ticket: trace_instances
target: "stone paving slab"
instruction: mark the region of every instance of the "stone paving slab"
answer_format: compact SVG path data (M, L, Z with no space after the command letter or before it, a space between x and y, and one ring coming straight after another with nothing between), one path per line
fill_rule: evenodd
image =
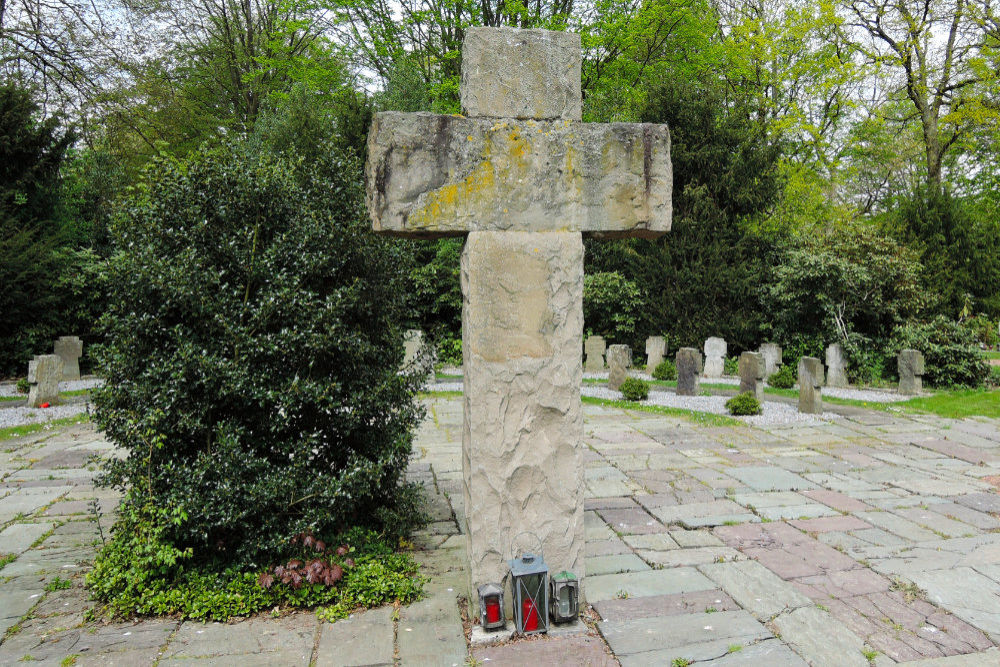
M605 600L674 594L713 589L717 586L693 567L679 567L679 568L594 576L586 579L586 593L588 601L592 603Z
M646 596L637 598L615 599L595 602L593 606L603 620L614 620L618 621L703 612L710 613L721 611L736 611L741 607L728 595L719 589L666 595Z
M603 641L597 637L585 636L554 639L522 640L504 646L482 647L474 649L472 653L475 658L483 663L493 666L508 667L519 667L527 665L547 665L572 663L581 667L612 667L620 663L611 655Z
M731 469L728 474L756 491L793 491L815 489L817 485L783 468L772 466L749 466Z
M739 604L759 620L766 621L785 611L813 604L811 600L789 584L755 561L701 565L698 570L715 582Z
M869 667L869 662L863 654L864 643L858 636L826 612L816 607L803 607L778 616L770 624L778 636L811 665L818 667Z
M315 667L352 667L366 665L392 665L394 661L394 626L393 617L394 610L390 605L376 609L369 610L331 624L325 623L321 624L321 632L317 650Z
M931 602L941 605L960 618L987 633L994 642L1000 642L1000 584L968 567L961 567L952 569L907 573L907 578L924 591Z

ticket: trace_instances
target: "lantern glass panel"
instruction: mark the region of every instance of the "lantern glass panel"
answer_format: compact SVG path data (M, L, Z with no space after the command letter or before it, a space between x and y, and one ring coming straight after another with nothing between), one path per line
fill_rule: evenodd
M572 621L578 616L578 599L579 583L574 574L566 571L551 576L551 604L550 613L554 622L561 623Z
M525 554L508 562L511 568L511 589L516 631L523 634L530 634L548 631L548 570L542 557L529 554Z
M486 584L478 587L478 593L480 604L480 623L484 630L502 629L505 625L503 590L498 584Z

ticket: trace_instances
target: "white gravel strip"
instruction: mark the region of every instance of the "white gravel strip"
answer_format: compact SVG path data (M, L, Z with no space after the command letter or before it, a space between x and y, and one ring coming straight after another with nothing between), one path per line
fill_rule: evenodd
M839 419L838 415L831 413L816 415L801 414L793 404L765 400L762 405L762 415L735 417L746 424L759 427L794 424L814 424ZM642 403L649 405L655 405L723 415L729 415L725 405L728 398L723 396L677 396L673 391L651 391L648 399ZM622 400L622 393L599 386L584 385L581 390L582 395L609 400ZM463 382L441 382L429 385L428 389L434 391L463 391Z
M86 403L73 403L73 404L53 406L49 408L37 408L21 407L0 409L0 428L4 428L51 421L57 419L71 417L85 412L87 408Z
M912 396L901 395L897 393L884 391L846 388L823 387L822 392L824 396L828 396L869 402L886 403L906 401L912 398Z
M104 380L100 378L87 378L75 381L64 381L59 383L60 391L75 391L93 388L104 385ZM16 383L10 382L5 383L0 383L0 396L24 396L16 391Z

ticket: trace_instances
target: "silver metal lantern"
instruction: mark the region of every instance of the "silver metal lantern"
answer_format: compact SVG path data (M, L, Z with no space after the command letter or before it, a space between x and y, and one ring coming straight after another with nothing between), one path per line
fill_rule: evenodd
M548 632L548 569L542 556L529 553L525 553L509 561L511 581L511 591L514 610L515 631L521 634L531 634Z
M504 603L503 587L491 583L478 586L478 591L481 627L485 630L493 630L505 628Z
M573 573L568 571L563 571L553 575L550 579L549 613L553 622L562 623L573 621L578 617L579 605L579 581Z

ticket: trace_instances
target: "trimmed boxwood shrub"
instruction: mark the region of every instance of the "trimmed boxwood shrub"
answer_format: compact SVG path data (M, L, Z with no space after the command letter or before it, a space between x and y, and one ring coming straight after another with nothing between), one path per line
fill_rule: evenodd
M639 401L647 399L649 394L649 383L637 378L628 377L620 386L620 390L626 400Z
M652 374L654 379L662 381L671 381L676 380L677 374L676 366L674 362L668 359L664 359L661 363L657 365Z
M401 246L375 236L364 213L359 166L330 152L326 162L304 162L241 146L200 150L187 161L155 160L146 172L144 183L128 198L112 228L116 254L110 265L110 306L103 320L107 343L98 356L107 383L94 394L96 423L128 456L108 462L100 481L126 492L122 516L157 517L148 508L172 508L171 519L157 535L161 542L190 555L191 564L213 561L244 568L266 566L287 555L292 536L306 532L328 540L355 525L401 535L415 521L416 493L401 482L411 449L411 431L422 414L415 397L426 367L402 375L404 299Z
M761 405L759 401L752 392L745 392L729 399L725 404L731 415L738 416L742 416L757 415L761 414Z
M940 387L962 386L977 387L984 385L989 373L989 368L979 349L975 332L941 315L929 322L909 324L896 329L890 349L893 358L901 349L913 349L921 351L925 360L925 370L924 381L931 386Z
M767 379L767 384L773 387L783 389L791 389L796 384L796 374L790 365L783 365Z

